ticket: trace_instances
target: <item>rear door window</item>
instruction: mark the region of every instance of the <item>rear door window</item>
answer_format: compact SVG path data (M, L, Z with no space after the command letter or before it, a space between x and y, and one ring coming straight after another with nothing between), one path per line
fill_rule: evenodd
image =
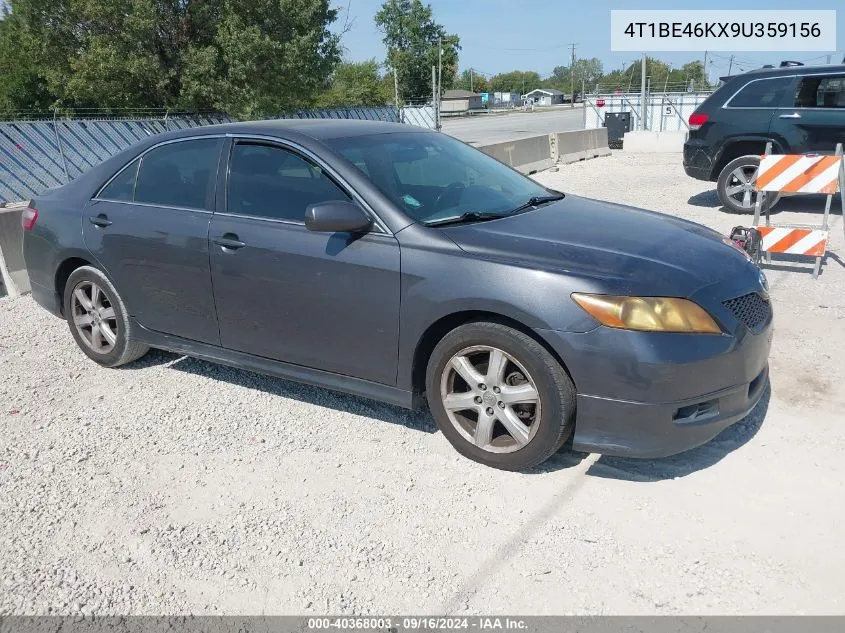
M845 76L812 76L802 78L796 89L794 105L797 108L845 108Z
M133 200L133 195L140 159L136 159L117 174L100 192L96 197L100 199L115 201L124 201L129 202Z
M210 209L218 158L219 139L208 138L183 141L163 145L146 153L142 158L135 191L135 202L166 206L201 209Z
M775 108L780 106L787 91L793 82L794 77L778 77L774 78L755 80L748 83L727 103L727 107L764 108Z

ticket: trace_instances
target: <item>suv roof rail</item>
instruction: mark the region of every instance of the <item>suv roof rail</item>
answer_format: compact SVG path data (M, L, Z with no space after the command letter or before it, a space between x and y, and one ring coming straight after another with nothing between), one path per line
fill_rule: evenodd
M780 62L780 66L781 68L785 67L802 66L804 65L803 62L797 61L792 61L786 60Z

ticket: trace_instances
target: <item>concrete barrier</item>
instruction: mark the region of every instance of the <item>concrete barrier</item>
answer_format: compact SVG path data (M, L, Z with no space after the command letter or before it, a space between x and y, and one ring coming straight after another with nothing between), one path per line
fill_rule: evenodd
M478 149L526 174L549 168L558 163L569 163L610 154L606 128L555 133L479 147Z
M587 130L580 130L550 134L550 143L552 147L552 157L556 162L565 164L602 156L610 155L611 151L608 146L608 138L607 127Z
M22 211L27 207L27 202L7 204L0 208L0 275L5 293L13 298L30 292L30 284L24 261L22 249L23 230L21 224Z
M546 169L553 165L548 135L544 135L478 147L481 151L517 169L521 172L527 174Z
M632 131L624 134L623 141L623 151L627 153L669 153L682 152L687 135L686 131L677 132L675 131L670 132L666 131L662 132L652 131Z

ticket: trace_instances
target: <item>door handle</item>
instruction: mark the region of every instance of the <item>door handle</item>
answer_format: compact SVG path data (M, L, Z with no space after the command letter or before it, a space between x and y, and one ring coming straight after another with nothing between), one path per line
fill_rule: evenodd
M213 239L214 243L220 246L225 250L236 250L245 247L246 243L239 240L237 235L232 233L226 233L221 237Z
M779 118L784 119L800 119L801 117L800 113L795 112L794 113L788 114L783 114L779 115Z
M104 228L111 225L112 223L105 214L100 214L96 216L90 216L89 221L94 225L99 227Z

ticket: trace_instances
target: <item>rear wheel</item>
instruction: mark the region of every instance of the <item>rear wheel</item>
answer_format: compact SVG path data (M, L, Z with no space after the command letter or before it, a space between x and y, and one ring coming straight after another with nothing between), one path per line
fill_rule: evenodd
M717 194L726 211L738 214L754 214L758 193L753 189L760 161L760 157L756 155L745 155L737 158L727 164L721 171L717 181ZM764 207L760 210L765 211L767 205L770 210L779 201L779 194L768 192L765 198Z
M434 349L428 365L426 384L428 402L438 427L459 453L482 464L505 470L523 470L545 461L561 447L573 430L575 417L575 389L569 377L554 357L539 343L522 332L500 324L482 322L464 325L447 334Z
M99 364L109 367L115 367L134 361L147 353L150 347L132 340L131 335L131 325L125 305L113 285L102 272L90 266L83 266L72 272L65 286L64 313L74 339L85 354Z

